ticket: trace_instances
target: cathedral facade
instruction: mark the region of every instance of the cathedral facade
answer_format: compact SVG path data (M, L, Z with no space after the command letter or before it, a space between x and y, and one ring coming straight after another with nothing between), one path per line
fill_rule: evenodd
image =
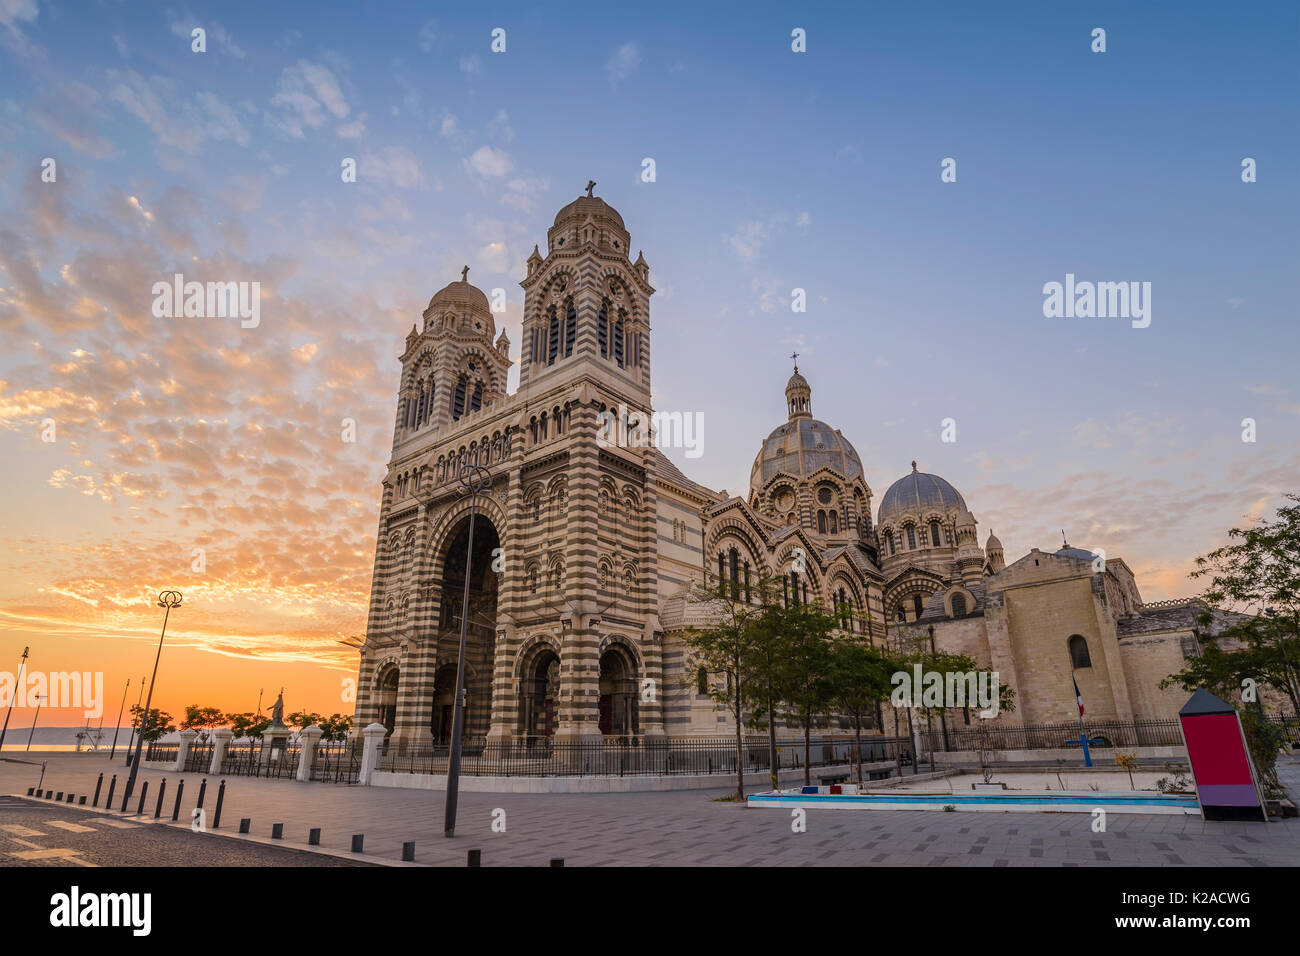
M970 652L982 666L1006 667L1021 699L1045 700L1030 713L1048 715L1059 692L1035 691L1038 660L1079 632L1095 638L1107 685L1128 688L1120 627L1087 629L1071 619L1084 605L1067 599L1050 631L1017 608L1041 604L1043 589L997 587L1010 571L1019 583L1023 561L1007 569L996 536L979 545L975 516L949 482L913 467L885 491L873 522L873 495L858 454L842 432L813 416L812 388L797 366L785 389L785 419L760 443L746 496L727 496L690 480L650 442L610 442L607 421L616 414L633 434L651 419L650 271L618 212L589 190L557 212L543 253L536 247L527 259L518 390L506 393L512 343L497 329L486 295L462 276L436 293L405 339L391 459L383 485L370 606L358 681L357 726L378 722L406 746L445 743L450 731L467 556L470 575L465 732L468 737L596 740L609 735L672 736L722 734L731 728L695 675L681 636L700 611L686 596L696 584L725 582L736 599L753 600L760 577L778 580L785 600L853 608L844 624L883 646L935 631L939 645ZM1139 618L1143 611L1131 575L1101 588ZM483 477L470 545L468 473ZM1116 714L1133 712L1134 693L1111 692ZM994 605L999 600L1004 630L994 634Z

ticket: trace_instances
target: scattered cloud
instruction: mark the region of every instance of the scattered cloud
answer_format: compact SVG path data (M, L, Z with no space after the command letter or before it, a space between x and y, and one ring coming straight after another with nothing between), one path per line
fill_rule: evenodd
M605 69L611 80L611 84L615 85L631 76L639 67L641 60L641 56L637 46L634 42L627 42L616 49L608 59L605 65Z

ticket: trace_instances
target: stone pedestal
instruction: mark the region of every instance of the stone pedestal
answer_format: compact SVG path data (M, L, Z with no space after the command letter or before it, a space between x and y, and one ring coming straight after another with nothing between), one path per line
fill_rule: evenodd
M193 730L185 730L180 733L180 740L177 759L172 769L176 772L183 772L189 751L194 741L198 736L197 732Z
M301 745L299 764L297 772L297 779L301 781L307 781L311 779L310 775L314 763L316 751L323 732L317 725L312 725L303 729L300 735Z
M289 738L292 732L291 728L282 725L269 727L262 733L263 746L259 762L259 766L263 768L277 760L287 747Z
M225 755L233 738L233 731L228 728L219 728L213 731L213 738L214 744L211 762L208 772L212 775L217 775L221 773Z
M362 732L364 742L362 759L358 782L361 785L369 785L371 776L378 764L379 758L387 731L385 726L376 722L364 728Z

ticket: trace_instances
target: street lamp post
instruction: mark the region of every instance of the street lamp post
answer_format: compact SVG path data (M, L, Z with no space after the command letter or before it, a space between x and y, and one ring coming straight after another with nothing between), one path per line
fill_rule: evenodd
M444 825L444 836L450 838L454 836L457 806L465 696L464 677L474 533L474 527L478 495L491 487L491 478L484 466L476 465L468 468L461 474L459 482L462 493L469 495L471 499L461 621L449 758Z
M31 729L29 733L29 740L26 747L26 751L30 751L30 748L34 734L34 732L37 722L42 701L47 698L38 695L37 700L38 701Z
M137 778L143 742L151 706L152 694L155 688L157 671L170 610L181 605L182 595L177 591L165 590L158 595L158 606L165 607L165 616L148 693L144 711L140 714L139 731L136 736L134 757L131 762L131 767L125 790L123 807L129 801Z
M145 687L148 682L146 678L142 676L142 682L138 694L137 705L135 709L136 713L133 715L133 719L131 732L126 749L127 753L127 762L129 766L131 758L131 753L134 743L139 715L140 704L143 699L144 691Z
M6 715L3 727L0 731L0 751L2 751L5 736L7 732L7 728L12 711L14 700L20 692L22 687L22 673L26 660L29 655L30 646L25 646L23 653L20 660L20 665L17 678Z
M119 716L115 725L115 730L112 748L110 754L110 761L115 755L115 750L117 742L121 716L124 711L124 704L129 688L130 679L128 678L124 689L124 693L119 710Z

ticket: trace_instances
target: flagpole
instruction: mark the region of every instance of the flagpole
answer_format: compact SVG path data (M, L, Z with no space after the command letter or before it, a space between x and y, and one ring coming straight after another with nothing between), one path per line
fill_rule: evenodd
M1080 739L1085 760L1085 766L1091 768L1092 764L1086 732L1084 726L1084 715L1080 692L1077 685L1077 681L1074 677L1072 672L1072 681L1076 696L1076 703L1078 707L1079 713Z

